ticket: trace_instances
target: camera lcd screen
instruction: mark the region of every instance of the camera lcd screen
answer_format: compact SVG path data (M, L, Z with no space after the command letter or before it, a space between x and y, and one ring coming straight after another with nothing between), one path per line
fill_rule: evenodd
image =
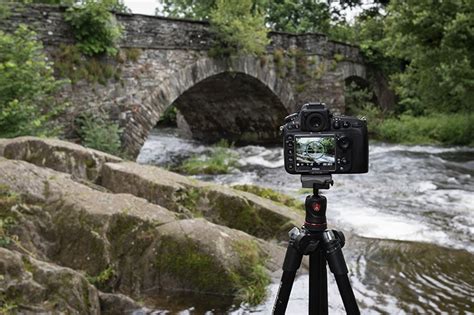
M336 141L334 135L330 135L326 136L295 136L296 171L335 171L336 167L336 163L335 159L336 153Z

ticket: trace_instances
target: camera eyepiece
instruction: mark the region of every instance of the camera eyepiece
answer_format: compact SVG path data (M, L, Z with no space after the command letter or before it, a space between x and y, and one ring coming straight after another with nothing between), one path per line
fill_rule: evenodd
M314 112L307 115L305 121L305 125L309 131L317 132L322 131L326 129L327 122L326 120L327 118L322 115L322 114L318 112Z

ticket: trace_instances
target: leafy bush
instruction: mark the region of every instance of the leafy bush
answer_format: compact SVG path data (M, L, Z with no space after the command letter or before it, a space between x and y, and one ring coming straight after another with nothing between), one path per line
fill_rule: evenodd
M196 155L184 161L182 165L175 169L191 175L204 174L223 174L228 173L237 166L237 155L230 150L231 145L225 140L220 140L213 148L209 156L202 156Z
M216 56L226 56L238 54L248 54L259 55L265 52L266 45L270 42L267 36L267 31L264 21L264 16L258 12L252 12L253 4L252 0L242 0L238 1L232 0L216 0L216 6L211 10L210 17L211 25L216 35L218 43L210 53Z
M160 125L169 126L176 126L177 122L177 108L174 106L169 106L160 117L158 122Z
M116 122L109 122L101 118L86 116L78 119L81 126L79 132L81 136L83 145L87 147L95 149L112 154L117 155L121 153L121 136L122 130Z
M462 145L474 145L474 113L469 114L438 114L422 117L416 117L403 115L399 118L391 118L384 120L378 130L378 135L380 139L397 142L412 144L433 144Z
M118 51L116 47L117 43L121 36L122 30L115 17L109 10L113 9L116 5L118 1L110 0L97 1L93 0L84 0L81 5L77 5L67 10L65 18L72 27L75 37L78 42L78 46L82 53L89 56L101 54L116 55Z
M375 105L373 100L374 98L373 92L370 92L368 89L357 86L355 82L353 82L345 87L345 100L347 109L350 114L360 117L365 117L367 121L369 133L376 134L380 125L384 118L384 114L380 108Z
M59 126L54 127L47 123L64 109L64 105L55 101L53 95L64 82L56 80L53 75L52 63L46 61L41 43L36 40L36 34L22 24L12 35L0 31L0 137L14 137L24 135L56 135L60 130Z

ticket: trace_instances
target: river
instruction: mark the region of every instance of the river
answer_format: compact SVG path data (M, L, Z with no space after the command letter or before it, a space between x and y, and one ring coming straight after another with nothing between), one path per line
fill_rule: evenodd
M351 283L363 314L406 314L421 313L474 314L474 148L461 147L409 146L370 142L369 174L333 175L335 185L324 193L328 200L327 218L330 226L344 231L348 240L343 252L350 271ZM231 174L195 176L201 180L229 185L236 184L252 184L271 188L303 200L307 193L302 191L299 176L287 174L283 167L282 149L278 147L246 146L231 149L239 156L240 168ZM191 156L208 154L212 148L196 141L180 138L175 129L155 129L149 137L137 159L139 163L170 167ZM278 278L274 283L270 285L268 297L264 303L253 308L230 305L225 301L210 298L203 301L198 298L174 297L173 302L157 301L164 313L193 314L270 314L278 286ZM308 296L308 274L302 274L296 279L286 314L307 314ZM330 314L344 314L343 306L332 275L328 274Z

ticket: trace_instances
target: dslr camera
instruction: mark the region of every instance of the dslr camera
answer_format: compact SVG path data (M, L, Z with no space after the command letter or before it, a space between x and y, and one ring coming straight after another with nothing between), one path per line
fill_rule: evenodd
M302 106L300 111L285 118L284 125L280 127L283 135L285 170L290 174L308 174L312 175L323 174L333 174L364 173L368 172L368 138L366 121L353 117L332 115L324 103L310 103Z

